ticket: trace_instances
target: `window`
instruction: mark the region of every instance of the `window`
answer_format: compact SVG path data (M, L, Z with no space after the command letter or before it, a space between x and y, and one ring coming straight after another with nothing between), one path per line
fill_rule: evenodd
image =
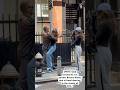
M49 16L48 13L48 4L37 4L37 17L44 17L42 18L47 17Z
M36 11L37 21L40 22L49 21L49 11L48 4L48 0L38 0L36 4Z
M48 26L50 26L49 17L49 11L48 4L48 0L36 0L36 5L35 3L36 11L35 9L36 13L36 24L35 37L35 42L38 43L42 43L41 31L42 32L43 31L43 27L46 26L50 27Z

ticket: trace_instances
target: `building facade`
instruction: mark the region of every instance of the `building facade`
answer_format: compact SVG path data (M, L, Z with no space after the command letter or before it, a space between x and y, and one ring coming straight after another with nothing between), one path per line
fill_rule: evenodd
M41 33L43 31L43 27L46 26L48 26L50 29L51 31L53 28L57 28L60 35L62 35L66 37L62 37L58 39L58 43L60 43L69 42L70 38L70 35L71 31L75 29L75 27L80 26L82 26L82 17L81 19L82 15L82 9L80 9L79 5L81 1L82 0L36 0L36 10L35 8L36 12L36 33ZM50 1L52 2L52 6L50 6ZM66 34L67 36L67 37L65 36ZM40 40L42 41L41 38ZM42 43L41 41L40 43Z

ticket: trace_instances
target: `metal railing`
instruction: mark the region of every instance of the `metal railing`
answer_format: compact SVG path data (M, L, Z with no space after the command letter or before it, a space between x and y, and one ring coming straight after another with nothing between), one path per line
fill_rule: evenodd
M72 53L71 46L71 38L70 34L67 34L63 33L61 37L60 35L58 38L59 42L57 42L57 46L56 50L54 54L54 62L55 64L57 62L56 58L58 57L56 56L61 56L62 58L62 64L66 65L67 64L71 64ZM35 35L35 41L38 49L39 46L39 52L42 52L42 37L41 33L38 33L38 31Z
M13 41L14 42L18 40L18 20L17 20L17 15L13 16L13 17L10 15L5 16L4 14L0 15L0 40L3 40L4 41L5 40L5 41ZM14 18L13 18L14 17Z
M0 14L0 69L9 61L15 66L16 66L17 58L17 49L18 41L17 43L18 39L18 22L17 15L12 16L10 15L6 15L2 14L1 16Z
M58 38L58 43L71 43L71 34L70 30L66 30L62 32L62 35L59 35ZM35 35L35 42L41 44L42 44L42 36L40 32L36 32ZM59 32L58 31L58 33L59 33Z

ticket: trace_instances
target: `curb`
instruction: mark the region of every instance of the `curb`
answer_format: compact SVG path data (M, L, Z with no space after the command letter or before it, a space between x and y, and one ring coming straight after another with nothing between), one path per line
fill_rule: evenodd
M50 82L54 82L58 81L58 76L53 77L44 79L40 79L36 78L35 81L36 84L45 83ZM37 81L37 79L38 79L38 80Z

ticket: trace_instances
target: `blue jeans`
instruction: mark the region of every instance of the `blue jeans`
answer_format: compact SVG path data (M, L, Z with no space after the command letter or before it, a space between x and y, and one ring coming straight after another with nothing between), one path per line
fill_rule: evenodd
M50 47L47 53L46 54L46 59L47 65L47 69L51 69L52 71L53 67L53 62L52 64L53 59L52 61L53 53L55 52L56 48L56 44L55 44L51 46Z

